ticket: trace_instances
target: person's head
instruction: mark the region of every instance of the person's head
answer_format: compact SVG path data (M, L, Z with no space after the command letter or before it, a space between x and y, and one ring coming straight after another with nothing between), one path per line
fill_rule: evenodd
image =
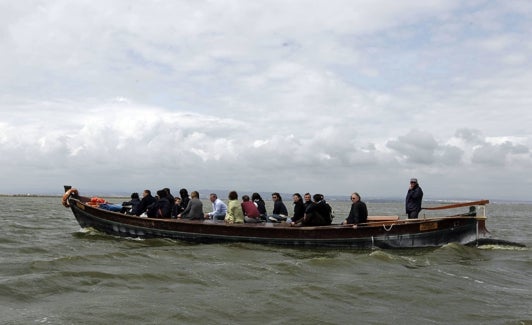
M261 201L263 200L259 193L255 192L254 194L253 192L251 199L254 201L258 200Z
M151 191L147 189L146 188L143 192L143 197L150 196L151 196Z
M307 193L304 194L304 198L305 202L311 202L311 194L307 192Z
M182 201L180 197L175 197L175 203L176 205L180 205Z
M279 193L278 192L274 192L273 194L272 192L272 200L275 201L282 201L282 199Z
M297 202L302 201L302 198L300 194L298 193L294 193L292 199L293 197L293 202Z
M179 192L182 199L183 199L187 197L188 197L188 193L187 189L183 188L179 190Z
M199 192L197 191L192 191L190 195L192 197L190 198L195 198L199 199Z
M139 194L137 192L133 192L131 195L131 199L139 199Z
M238 195L236 191L231 191L230 193L229 191L228 198L230 200L236 200L238 199Z
M243 195L242 198L243 202L246 202L250 200L250 197L247 195Z
M314 194L313 198L314 202L318 202L322 200L324 199L322 198L324 198L322 194Z
M160 199L161 198L167 197L167 191L163 189L157 191L157 195Z
M211 202L215 202L217 198L217 194L213 193L211 193L209 197L209 198Z
M359 200L360 202L360 195L356 192L355 192L351 194L351 201L354 203L358 202Z
M410 187L413 188L417 186L418 186L418 182L417 178L411 178L410 181Z
M167 195L171 195L171 190L168 188L163 188L164 191L166 191Z

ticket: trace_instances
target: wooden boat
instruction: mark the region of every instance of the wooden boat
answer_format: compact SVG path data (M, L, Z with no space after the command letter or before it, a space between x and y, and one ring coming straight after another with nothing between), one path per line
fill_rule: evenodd
M461 214L432 218L401 220L396 216L368 217L368 222L355 228L349 225L335 225L315 227L292 227L284 223L228 224L223 222L144 218L106 210L92 204L90 198L79 195L76 189L65 187L66 192L63 198L63 204L71 209L81 228L89 227L111 235L145 238L167 238L199 243L242 242L291 246L310 247L351 248L404 248L437 247L450 243L475 244L489 236L486 227L485 205L490 202L486 200L455 204L423 209L436 210L475 206L477 212L474 216Z

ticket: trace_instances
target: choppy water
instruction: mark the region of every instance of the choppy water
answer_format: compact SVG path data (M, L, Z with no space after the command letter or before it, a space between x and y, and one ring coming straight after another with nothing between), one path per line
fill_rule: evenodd
M527 248L492 246L477 248L452 244L438 249L388 250L318 250L275 247L247 244L194 245L170 240L141 240L118 238L89 231L82 231L69 210L62 207L59 198L0 198L0 213L2 224L0 235L0 324L304 324L532 324L532 264L530 223L532 212L532 204L489 204L488 209L488 227L494 237L525 244ZM370 214L401 214L402 206L398 203L369 203ZM350 204L337 202L333 204L338 216L344 216Z

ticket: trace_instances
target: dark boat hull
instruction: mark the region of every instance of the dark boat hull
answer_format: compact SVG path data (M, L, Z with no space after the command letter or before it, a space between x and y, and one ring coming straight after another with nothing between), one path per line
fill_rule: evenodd
M263 244L306 247L355 248L404 248L437 247L450 243L469 244L486 237L485 218L458 216L428 219L405 220L369 223L354 229L350 226L335 225L318 227L290 227L284 224L267 223L259 224L235 224L229 225L222 222L142 218L109 211L97 208L70 197L69 204L80 226L84 228L89 227L108 234L120 236L147 238L167 238L199 243L246 242Z

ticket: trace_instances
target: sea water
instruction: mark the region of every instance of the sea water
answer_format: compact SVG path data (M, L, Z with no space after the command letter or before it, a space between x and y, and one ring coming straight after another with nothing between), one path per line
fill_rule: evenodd
M532 203L493 203L487 206L487 226L493 237L524 244L528 247L500 246L467 247L455 244L429 249L385 250L305 249L237 243L227 244L193 244L163 239L148 240L119 238L80 228L69 209L64 208L57 197L1 197L0 202L1 229L0 236L0 324L7 324L532 324L532 233L531 226ZM404 215L402 202L367 202L371 215ZM331 202L335 211L337 223L347 216L350 202ZM210 209L209 201L203 201L206 212Z

